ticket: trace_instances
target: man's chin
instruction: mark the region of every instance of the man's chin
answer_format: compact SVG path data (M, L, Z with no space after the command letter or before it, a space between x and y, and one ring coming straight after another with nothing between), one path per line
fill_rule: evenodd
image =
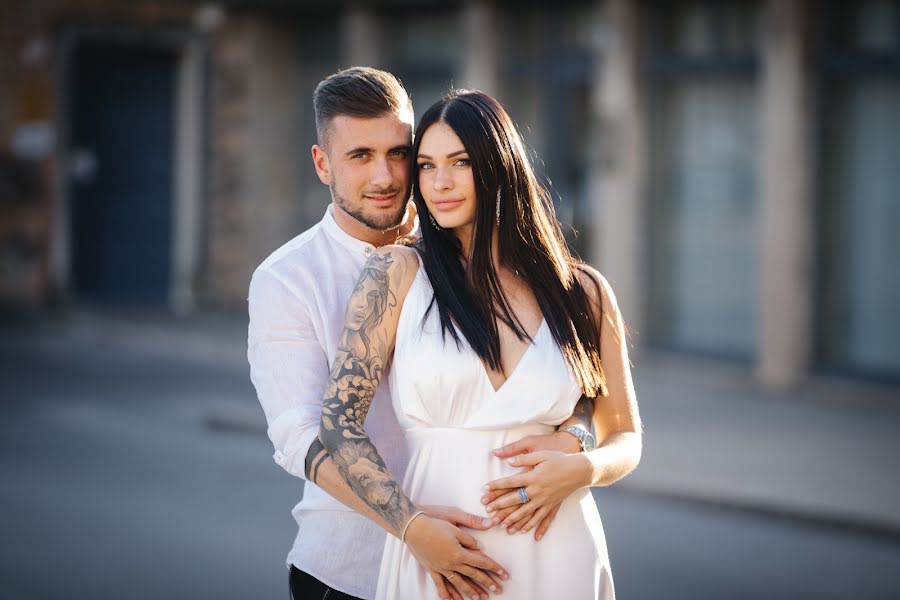
M400 208L391 210L385 209L378 211L362 211L362 214L353 215L356 219L368 227L382 231L396 228L402 225L406 210L405 202Z

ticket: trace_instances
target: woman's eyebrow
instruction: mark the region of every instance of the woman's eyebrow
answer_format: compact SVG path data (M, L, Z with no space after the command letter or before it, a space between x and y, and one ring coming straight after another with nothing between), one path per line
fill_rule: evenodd
M461 149L446 155L446 158L452 158L457 155L466 153L467 151L465 149ZM421 153L419 153L416 157L431 160L432 157Z

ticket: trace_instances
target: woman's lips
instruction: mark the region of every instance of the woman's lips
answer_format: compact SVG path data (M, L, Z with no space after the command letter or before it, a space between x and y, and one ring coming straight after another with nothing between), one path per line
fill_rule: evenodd
M434 205L437 210L442 211L446 211L454 209L460 205L464 200L462 197L457 199L448 199L444 200L434 201Z

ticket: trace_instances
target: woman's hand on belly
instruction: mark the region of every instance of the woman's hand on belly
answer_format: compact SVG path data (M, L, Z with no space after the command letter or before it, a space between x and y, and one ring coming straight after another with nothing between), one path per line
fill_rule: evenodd
M525 468L524 472L487 483L488 491L482 499L490 516L511 533L518 531L526 532L541 524L535 539L541 538L564 500L576 491L589 485L591 476L589 463L579 454L567 454L556 451L540 451L513 457L508 460L511 465ZM525 489L527 501L522 503L521 487Z

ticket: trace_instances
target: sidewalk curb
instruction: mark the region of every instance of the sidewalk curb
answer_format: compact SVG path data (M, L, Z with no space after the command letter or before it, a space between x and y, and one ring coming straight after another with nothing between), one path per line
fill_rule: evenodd
M605 491L616 493L654 498L700 508L732 513L739 513L779 521L790 525L861 536L880 540L891 544L900 545L900 524L889 523L859 516L811 510L779 504L735 498L701 496L625 484L618 484Z

